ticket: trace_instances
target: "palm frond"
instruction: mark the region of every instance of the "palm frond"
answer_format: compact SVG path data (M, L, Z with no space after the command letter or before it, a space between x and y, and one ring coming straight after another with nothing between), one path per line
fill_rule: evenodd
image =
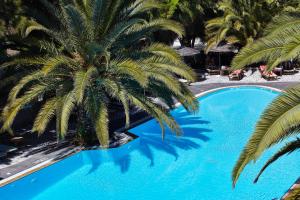
M69 68L73 70L76 69L76 65L78 64L69 58L65 56L56 56L44 60L43 66L41 70L46 76L48 74L57 68L62 67L64 67Z
M22 78L11 90L9 94L8 99L9 102L13 102L17 97L19 93L26 85L32 81L34 81L42 77L43 77L43 73L40 71L36 71Z
M74 90L76 101L78 104L82 103L84 96L84 95L86 91L86 87L89 85L91 77L93 76L93 74L97 73L97 69L94 67L90 67L87 71L83 71L83 70L76 72L74 79Z
M141 86L146 87L148 83L148 77L144 70L142 69L140 64L131 60L123 60L125 61L113 62L111 64L112 68L110 69L114 69L118 71L116 72L120 75L125 74L123 75L128 75L137 81Z
M70 32L71 30L70 35L71 33L78 44L84 44L84 42L91 41L93 38L93 32L91 28L91 26L88 22L85 15L80 11L73 6L71 5L69 5L64 7L65 11L67 15L68 25Z
M120 36L132 26L141 23L145 22L144 20L140 19L131 19L124 23L125 22L123 22L115 24L114 28L110 31L102 41L104 43L103 46L106 47L105 49L110 47Z
M32 132L36 132L39 134L43 133L45 130L48 124L55 114L55 111L57 107L57 104L59 100L59 98L54 97L46 102L41 109L38 114L34 121L33 127L32 128Z
M47 33L51 31L50 30L44 26L32 20L30 21L28 21L26 25L26 28L23 33L22 32L23 37L28 37L31 32L36 31L42 31Z
M61 112L60 117L60 122L59 128L60 126L59 134L61 138L64 138L67 133L68 129L69 119L73 110L74 109L76 100L75 101L75 96L74 92L71 92L64 96L64 97L62 100L63 105L61 106L61 110L60 110L57 112Z
M93 6L93 12L92 19L94 30L93 30L95 33L97 37L96 38L103 33L104 29L104 22L105 18L104 17L106 13L105 11L108 9L109 3L108 1L104 0L95 0Z
M107 105L102 101L99 106L96 122L95 127L96 134L100 143L103 147L107 147L109 143L109 139L108 122L108 114Z
M291 31L298 27L299 29L300 27L300 14L297 12L287 12L289 13L284 13L273 18L272 22L267 26L265 31L264 34L266 36L277 35L281 33L283 31Z
M163 4L161 2L153 0L137 0L128 8L125 9L129 10L128 15L128 16L133 17L136 15L138 15L148 11L151 11L153 9L159 9L163 7Z
M27 91L26 92L23 96L8 104L7 104L3 110L2 115L2 120L4 120L1 130L1 132L5 131L10 129L17 114L25 105L29 103L34 99L45 91L47 87L46 85L34 85Z
M254 183L256 183L261 175L265 170L267 167L273 163L278 159L284 155L289 154L295 151L300 149L300 139L297 139L288 143L272 156L266 163L262 168L257 176L254 181Z
M179 36L177 37L182 37L185 33L185 31L183 27L180 23L177 22L172 20L162 19L151 20L147 25L148 27L152 27L152 31L157 30L166 30L171 31L177 34Z
M236 164L232 175L234 185L235 184L240 174L244 168L250 161L255 160L268 148L275 144L292 135L297 133L299 125L300 119L300 90L299 85L289 89L272 102L264 112L256 126L255 130L252 136L245 147L238 160Z

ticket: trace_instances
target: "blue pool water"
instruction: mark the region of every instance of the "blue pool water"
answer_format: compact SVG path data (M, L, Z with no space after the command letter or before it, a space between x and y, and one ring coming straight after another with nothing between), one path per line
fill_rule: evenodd
M252 87L243 87L239 88L224 89L199 98L201 106L199 112L194 115L188 114L181 106L171 112L180 124L184 133L184 137L177 137L168 132L164 141L161 140L161 133L158 125L153 119L129 131L139 136L139 138L119 148L107 150L84 151L44 169L30 175L4 187L0 188L0 195L1 199L9 200L13 199L20 200L30 199L39 200L65 199L80 200L112 199L125 200L132 199L154 200L158 199L173 200L181 199L224 200L259 200L280 198L299 176L300 172L300 164L296 153L282 158L267 169L257 184L251 183L264 162L279 146L273 148L265 154L263 158L254 165L248 166L238 182L237 186L233 191L231 181L231 171L242 149L250 135L259 116L263 110L278 94L269 90Z

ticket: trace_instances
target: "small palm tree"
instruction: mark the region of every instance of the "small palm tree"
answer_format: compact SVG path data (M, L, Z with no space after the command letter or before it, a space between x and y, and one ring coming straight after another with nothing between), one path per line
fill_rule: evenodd
M251 43L262 35L263 29L267 23L271 21L271 14L269 9L269 5L266 1L262 0L258 1L240 0L222 0L218 5L222 15L207 21L206 27L207 43L207 51L221 42L225 41L232 44L236 44L240 46L244 46Z
M186 31L186 35L180 39L181 44L184 46L194 47L196 37L199 37L204 35L203 18L204 20L203 14L204 16L204 8L208 2L209 1L197 0L180 0L178 3L176 8L171 18L172 19L179 22L184 25L184 27Z
M276 144L281 142L287 138L299 136L300 118L300 85L297 85L284 92L270 104L261 117L252 136L245 147L236 164L232 174L233 184L235 184L246 165L252 161L256 161L267 149ZM268 63L269 70L271 70L280 63L294 58L298 58L300 51L299 47L300 45L300 12L293 12L291 13L286 13L280 16L276 17L266 30L266 36L242 49L240 53L235 57L232 63L232 68L243 68L243 67L253 63L263 62ZM300 148L300 140L297 138L288 143L268 160L259 173L255 181L256 182L265 169L279 158L284 155L294 152ZM292 196L299 196L299 190L295 190L294 194L289 198L294 199Z
M159 123L164 131L165 124L177 134L181 133L180 128L164 106L158 104L144 94L158 98L165 104L172 108L175 99L182 103L185 108L190 111L195 111L198 106L193 95L186 86L178 81L178 76L193 81L196 74L186 66L176 52L169 47L159 43L151 43L152 32L159 30L170 30L182 36L183 31L182 27L174 21L162 19L147 20L147 12L157 7L157 3L153 1L133 0L126 1L118 0L78 0L71 3L59 2L58 8L44 0L43 2L51 16L51 20L36 17L25 30L25 34L29 35L32 31L43 31L48 37L38 40L42 47L42 53L37 57L30 57L18 58L3 64L1 68L13 67L27 69L27 75L20 79L10 92L7 104L4 109L2 115L3 125L1 131L9 131L17 114L26 104L34 102L41 94L46 99L34 122L32 131L40 134L44 132L50 120L56 115L57 133L59 138L63 138L67 133L69 120L72 113L78 114L78 123L83 125L85 129L89 130L93 129L102 145L107 147L109 138L108 125L108 108L112 100L117 100L123 105L126 118L126 127L130 123L129 114L130 104L139 107L154 117Z
M201 25L202 20L203 9L203 5L207 5L209 1L197 0L161 0L161 7L156 14L162 18L175 20L183 25L186 33L180 40L181 44L185 46L193 46L195 38L200 36L204 29ZM172 42L179 36L175 34L168 31L160 31L157 36L157 40L169 44L174 43Z

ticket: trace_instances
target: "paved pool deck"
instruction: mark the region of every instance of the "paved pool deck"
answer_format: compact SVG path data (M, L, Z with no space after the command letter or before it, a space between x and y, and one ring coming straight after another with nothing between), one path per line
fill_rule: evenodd
M80 151L81 147L77 147L71 144L66 144L61 146L45 148L44 149L34 153L32 153L29 151L25 152L21 155L16 155L9 158L5 160L0 160L0 182L4 182L8 179L29 169L33 167L41 164L50 160L58 160L74 153L75 152ZM213 89L231 86L248 85L258 85L276 88L281 90L296 84L299 82L293 82L270 82L256 83L258 82L252 83L237 82L217 83L209 83L205 84L202 82L192 83L189 87L194 94L202 93ZM141 119L141 115L136 115L131 118L132 123Z

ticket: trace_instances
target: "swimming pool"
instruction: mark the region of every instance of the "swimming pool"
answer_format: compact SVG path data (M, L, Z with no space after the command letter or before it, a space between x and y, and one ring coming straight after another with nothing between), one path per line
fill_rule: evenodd
M279 146L273 148L265 154L263 158L254 165L248 166L241 176L235 189L232 189L231 176L231 171L242 149L249 137L259 116L268 103L277 96L278 92L255 87L225 88L198 98L201 104L199 112L194 115L188 114L181 106L171 112L181 125L185 136L177 137L167 131L165 140L161 141L161 132L159 126L155 121L151 120L132 129L129 131L139 136L139 138L119 148L107 150L84 151L70 157L1 188L0 193L1 199L9 200L32 199L36 200L69 199L75 200L84 199L88 200L101 199L116 199L120 200L137 199L149 200L156 199L197 199L210 200L214 199L231 200L255 200L280 198L298 177L300 173L300 163L295 161L299 158L296 153L283 157L267 169L257 184L251 183L264 162Z

